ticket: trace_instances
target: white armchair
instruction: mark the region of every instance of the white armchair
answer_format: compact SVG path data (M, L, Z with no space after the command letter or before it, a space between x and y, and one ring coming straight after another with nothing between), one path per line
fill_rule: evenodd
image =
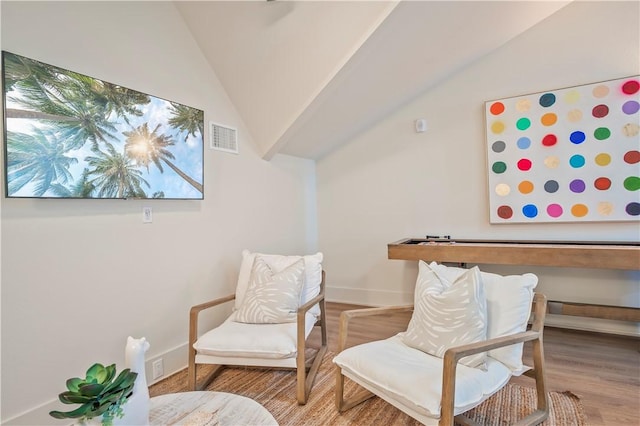
M378 396L412 417L427 425L453 426L455 420L464 425L475 424L462 413L477 406L503 388L513 375L525 374L536 379L537 407L518 424L537 424L548 418L549 408L545 380L542 336L546 311L545 295L532 293L538 278L532 274L505 276L482 272L475 268L468 270L420 261L414 306L374 308L346 311L341 314L339 336L339 354L333 359L336 366L336 404L339 411L347 410L373 396ZM362 344L347 348L348 329L351 319L401 311L414 311L407 331L387 339ZM522 364L523 342L533 341L533 370ZM345 376L359 385L360 389L346 397L344 389ZM531 328L526 331L533 303L533 320Z
M322 253L305 256L286 256L251 253L244 250L235 294L193 306L190 311L188 385L190 390L202 389L210 383L225 365L248 366L271 368L289 368L297 370L297 402L305 405L327 348L324 285L325 274L322 268ZM220 326L198 336L198 316L204 310L222 305L229 302L235 303L231 314ZM308 360L307 339L315 327L320 327L321 344ZM196 382L196 367L201 364L212 364L216 366L199 387Z

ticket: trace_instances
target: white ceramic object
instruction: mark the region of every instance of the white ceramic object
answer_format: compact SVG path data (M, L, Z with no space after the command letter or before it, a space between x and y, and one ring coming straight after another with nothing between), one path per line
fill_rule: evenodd
M125 367L138 374L134 386L132 395L128 399L126 403L122 406L124 413L123 418L114 418L114 425L125 425L130 426L145 425L149 425L149 394L145 371L145 353L149 349L150 345L144 337L137 339L128 336L125 352Z

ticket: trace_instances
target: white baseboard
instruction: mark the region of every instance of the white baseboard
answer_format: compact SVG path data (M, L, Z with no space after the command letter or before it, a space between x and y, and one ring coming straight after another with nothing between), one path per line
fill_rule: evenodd
M148 386L156 383L174 374L187 367L188 361L188 343L184 343L152 358L145 360L145 375ZM70 420L57 420L51 417L48 413L53 410L61 410L61 404L57 398L56 398L10 419L2 420L2 425L30 426L37 425L70 425ZM152 381L152 363L156 360L161 358L163 359L164 375Z
M331 302L352 304L376 307L380 306L407 305L413 303L413 294L382 290L372 290L336 287L326 287L326 300Z

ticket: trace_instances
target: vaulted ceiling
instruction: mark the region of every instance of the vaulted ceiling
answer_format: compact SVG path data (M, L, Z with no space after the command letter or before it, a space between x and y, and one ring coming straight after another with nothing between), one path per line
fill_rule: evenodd
M175 5L207 60L213 68L266 160L279 153L318 160L395 110L530 28L568 4L569 1L212 1L176 1Z

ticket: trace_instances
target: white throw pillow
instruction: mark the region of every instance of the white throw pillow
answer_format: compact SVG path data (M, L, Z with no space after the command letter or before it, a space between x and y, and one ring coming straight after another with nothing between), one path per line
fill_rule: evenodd
M296 313L299 306L304 270L304 261L301 259L280 272L274 273L261 256L256 256L254 262L249 286L245 294L242 303L235 316L235 321L244 323L263 324L276 324L296 321Z
M414 311L406 332L403 337L404 343L429 354L442 358L448 348L485 340L487 333L487 324L486 301L479 269L475 267L469 270L452 283L442 280L431 268L426 262L420 260L419 267L419 272L415 290ZM460 359L461 363L470 367L485 368L486 351Z
M487 317L488 321L487 338L489 339L522 332L526 330L530 314L533 291L538 282L538 276L528 273L521 275L511 275L505 276L481 271L487 303ZM491 350L487 354L509 367L515 375L522 374L524 367L522 361L523 343ZM446 277L447 281L454 281L468 269L450 267L432 262L429 266L442 277Z
M301 299L300 302L301 305L316 297L320 292L320 288L322 280L322 268L323 254L319 252L315 254L302 256L296 255L284 255L264 254L252 252L248 250L242 250L242 259L236 289L236 296L234 309L239 309L248 286L252 268L256 256L261 256L274 272L278 272L293 264L300 259L304 259L305 269L303 283L303 288L300 294ZM321 311L318 304L308 311L318 317Z

